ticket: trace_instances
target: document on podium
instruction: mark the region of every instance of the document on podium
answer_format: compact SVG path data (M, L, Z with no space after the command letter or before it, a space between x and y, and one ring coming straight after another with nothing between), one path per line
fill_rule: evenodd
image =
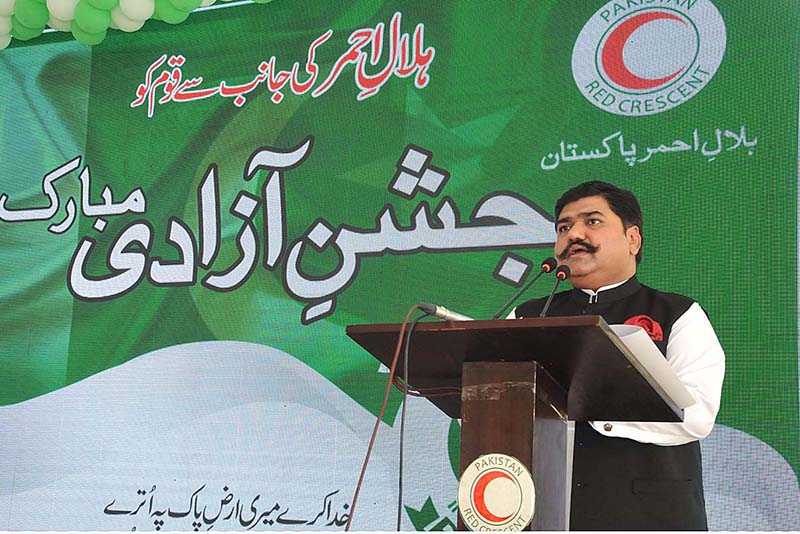
M642 327L630 325L610 325L611 329L634 356L643 369L660 385L664 392L676 406L684 409L692 405L696 402L680 380L663 355Z

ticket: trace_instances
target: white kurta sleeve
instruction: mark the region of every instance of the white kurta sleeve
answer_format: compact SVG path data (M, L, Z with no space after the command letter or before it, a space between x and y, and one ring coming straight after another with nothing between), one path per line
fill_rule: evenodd
M673 324L668 341L666 359L696 402L684 410L684 423L617 422L599 421L591 422L592 427L600 433L608 436L629 438L640 442L666 446L679 445L704 438L710 433L719 409L725 366L723 350L705 313L697 303L693 303L687 311Z

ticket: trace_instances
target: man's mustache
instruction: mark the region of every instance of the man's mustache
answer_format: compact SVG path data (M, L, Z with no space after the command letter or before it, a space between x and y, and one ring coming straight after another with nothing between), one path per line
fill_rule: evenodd
M588 253L595 253L598 249L598 247L593 245L592 244L582 240L576 240L569 243L562 252L558 254L558 260L565 260L573 249L577 247L581 247L585 249Z

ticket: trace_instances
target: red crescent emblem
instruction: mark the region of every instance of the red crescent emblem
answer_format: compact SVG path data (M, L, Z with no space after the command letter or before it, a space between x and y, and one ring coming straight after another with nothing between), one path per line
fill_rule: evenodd
M666 12L650 11L628 18L612 31L603 48L601 58L603 69L608 76L615 84L629 89L640 90L652 89L672 80L686 68L682 67L670 75L661 78L653 79L639 77L630 71L624 63L623 58L623 49L632 34L639 28L653 21L661 19L671 19L686 24L684 20L677 16Z
M498 517L490 512L485 502L485 492L487 487L490 482L498 478L505 478L514 481L509 475L501 471L491 471L481 476L477 481L473 493L473 499L476 511L488 521L496 523L500 523L510 518L513 514L502 517Z

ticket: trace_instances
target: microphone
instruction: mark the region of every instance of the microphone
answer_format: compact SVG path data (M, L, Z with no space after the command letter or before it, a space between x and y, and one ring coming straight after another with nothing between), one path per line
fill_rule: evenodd
M469 317L441 306L429 303L419 303L418 306L421 310L429 314L437 317L446 321L472 321L473 319Z
M555 258L550 257L541 262L540 271L522 288L491 318L494 319L498 319L519 297L531 287L534 282L540 278L543 274L551 272L557 265Z
M556 270L555 274L556 276L556 282L548 298L542 311L539 316L541 318L545 317L557 289L560 283L570 277L570 268L566 265L560 265Z

